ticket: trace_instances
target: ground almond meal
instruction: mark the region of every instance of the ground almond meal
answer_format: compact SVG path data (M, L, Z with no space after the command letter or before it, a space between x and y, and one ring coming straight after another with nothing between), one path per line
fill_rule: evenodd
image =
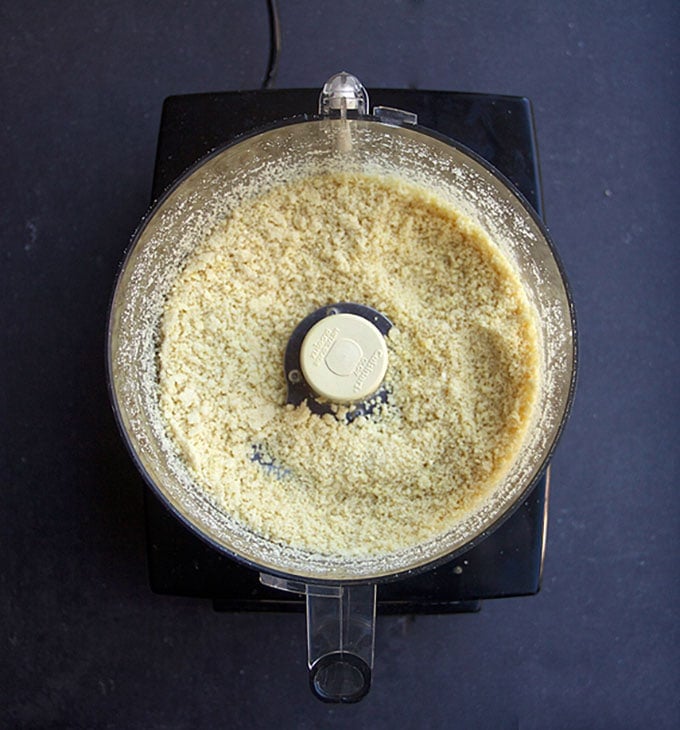
M162 320L159 359L160 401L168 431L195 479L217 505L253 531L283 544L329 555L375 555L414 545L447 530L491 490L519 448L535 401L539 376L537 337L533 311L510 264L481 231L434 196L400 179L337 173L285 184L237 208L192 254L169 295ZM364 303L382 312L395 324L389 335L388 401L371 415L347 423L342 414L317 416L305 406L287 406L283 358L289 336L302 318L322 306L341 301Z

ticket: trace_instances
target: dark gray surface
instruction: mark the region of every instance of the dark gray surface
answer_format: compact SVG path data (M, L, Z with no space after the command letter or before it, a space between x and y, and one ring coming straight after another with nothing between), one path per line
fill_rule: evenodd
M207 603L153 596L146 583L140 485L115 431L107 403L103 369L104 329L108 296L123 248L147 205L161 102L168 94L257 87L264 73L269 45L265 2L204 2L188 4L115 2L4 2L0 8L2 305L0 645L0 727L148 728L259 727L672 728L680 723L678 668L678 326L678 38L680 19L675 3L335 2L281 2L283 48L277 88L319 85L332 72L347 67L371 87L407 86L526 95L534 101L548 222L573 286L581 329L581 371L574 413L554 461L550 530L544 587L538 597L486 603L479 615L382 619L378 623L375 681L371 695L357 707L328 707L313 701L306 686L302 616L216 615Z

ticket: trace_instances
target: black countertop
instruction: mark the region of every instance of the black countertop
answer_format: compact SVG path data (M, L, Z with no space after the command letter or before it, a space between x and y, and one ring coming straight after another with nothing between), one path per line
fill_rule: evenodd
M216 614L207 601L156 596L147 587L141 483L117 433L108 403L103 362L106 309L118 263L131 233L148 206L161 104L170 94L258 88L268 65L269 32L266 2L135 3L6 2L0 10L0 113L2 177L1 398L0 727L27 728L371 727L560 728L676 727L680 722L678 619L678 369L678 66L679 11L674 3L586 3L338 2L280 1L282 49L276 88L314 87L345 67L370 87L458 90L527 96L533 102L541 160L545 216L570 278L580 319L580 377L574 412L554 459L544 587L538 596L485 602L480 614L378 618L374 688L359 706L326 706L313 699L307 687L302 615Z

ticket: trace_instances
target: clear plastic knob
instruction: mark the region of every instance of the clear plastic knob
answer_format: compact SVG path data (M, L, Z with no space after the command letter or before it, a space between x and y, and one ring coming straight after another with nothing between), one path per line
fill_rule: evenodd
M343 71L332 76L324 85L319 97L319 114L323 116L339 115L343 118L348 110L355 111L359 114L367 114L369 107L368 92L361 82L353 75Z

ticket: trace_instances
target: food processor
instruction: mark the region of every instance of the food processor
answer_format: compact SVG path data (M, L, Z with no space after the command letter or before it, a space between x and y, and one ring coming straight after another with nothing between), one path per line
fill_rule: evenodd
M575 370L575 341L573 307L561 269L541 220L511 183L475 153L436 131L419 126L416 113L385 105L370 108L367 91L356 78L343 72L332 77L321 90L317 113L293 117L246 134L215 150L180 177L157 202L137 230L119 274L112 301L108 337L108 365L112 401L124 437L138 467L156 496L180 521L216 551L259 573L262 586L304 597L307 616L308 662L312 691L325 701L355 702L370 688L377 586L422 575L472 550L524 505L545 470L566 418L573 393ZM356 170L405 177L442 197L478 224L513 262L537 315L542 348L542 382L536 414L527 438L501 484L481 507L446 533L415 547L385 555L354 558L312 554L275 544L244 529L211 503L167 450L156 397L158 328L164 300L186 256L238 199L261 192L270 183L327 170ZM322 395L337 396L313 376L303 346L312 329L326 317L355 317L368 322L374 313L361 311L362 302L338 302L326 312L317 312L291 334L288 351L282 354L282 376L288 380L288 402L295 404L306 398L305 383ZM375 319L373 326L385 333L391 323Z

